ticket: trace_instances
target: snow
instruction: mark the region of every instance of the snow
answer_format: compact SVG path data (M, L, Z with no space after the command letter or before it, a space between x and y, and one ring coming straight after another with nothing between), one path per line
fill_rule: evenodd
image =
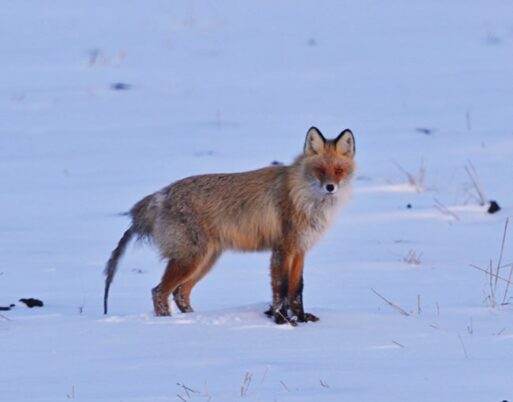
M485 301L490 292L487 276L469 266L497 263L505 220L512 215L513 137L511 105L513 60L513 8L508 0L390 1L385 5L377 1L155 1L67 2L62 0L31 2L23 0L4 4L0 17L0 206L3 218L0 224L0 306L8 305L25 296L43 299L45 307L31 310L20 305L0 315L0 396L4 401L233 401L512 401L513 311L510 305L492 307ZM273 161L288 163L300 152L307 129L314 124L329 138L348 127L355 133L358 167L353 197L329 232L306 257L304 306L322 321L292 327L274 325L263 313L270 300L268 253L225 254L191 295L195 313L157 319L152 313L150 291L164 270L154 247L130 246L111 289L110 316L102 316L103 266L129 222L122 214L142 197L180 178L199 173L242 171L269 165ZM469 195L474 192L464 166L473 163L488 198L497 200L503 209L492 216ZM417 179L421 165L426 171L424 191L416 192L399 166ZM502 262L513 263L513 233L509 231ZM411 250L421 257L419 266L403 261ZM400 315L371 289L410 314ZM499 280L497 297L500 302L506 285ZM124 91L111 89L116 83L129 85ZM454 215L435 208L437 200Z

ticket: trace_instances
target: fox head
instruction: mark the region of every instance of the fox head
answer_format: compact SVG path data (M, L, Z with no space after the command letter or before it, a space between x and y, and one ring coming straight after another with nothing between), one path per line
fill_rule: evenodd
M303 171L308 181L320 194L328 196L334 195L351 180L355 167L354 159L355 151L355 142L353 134L349 129L344 130L335 139L327 140L316 127L311 127L307 133L304 148L304 153L302 157Z

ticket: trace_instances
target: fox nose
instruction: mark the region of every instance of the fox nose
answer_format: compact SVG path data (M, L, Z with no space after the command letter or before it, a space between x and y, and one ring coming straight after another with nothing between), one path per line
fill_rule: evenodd
M327 184L325 187L328 192L331 193L335 190L335 186L332 184Z

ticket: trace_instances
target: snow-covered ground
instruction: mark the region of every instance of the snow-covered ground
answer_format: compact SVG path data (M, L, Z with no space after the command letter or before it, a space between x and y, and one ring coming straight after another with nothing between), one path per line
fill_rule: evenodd
M487 267L491 258L497 264L505 221L513 212L513 5L510 0L352 1L88 1L21 1L3 3L0 15L0 245L0 305L18 304L0 316L0 400L5 401L262 401L500 401L513 399L513 308L508 305L489 307L490 279L469 264ZM150 289L158 283L163 267L152 247L132 246L122 262L111 292L109 316L102 316L103 266L129 221L121 214L143 196L179 178L199 173L250 170L276 161L289 163L301 150L307 128L315 124L330 138L348 126L356 134L358 170L353 199L331 230L306 257L305 306L322 320L296 327L276 326L262 314L270 300L268 254L226 254L191 295L196 313L156 319L152 314ZM474 165L486 195L504 208L493 216L477 203L465 166ZM42 309L27 309L16 301L23 297L38 297L46 303ZM513 263L513 227L504 246L503 264ZM426 171L421 193L408 184L406 170L418 182L421 165ZM506 285L499 279L496 299L501 303ZM406 263L407 255L419 258L418 264ZM401 314L378 294L409 314ZM508 278L509 265L499 273Z

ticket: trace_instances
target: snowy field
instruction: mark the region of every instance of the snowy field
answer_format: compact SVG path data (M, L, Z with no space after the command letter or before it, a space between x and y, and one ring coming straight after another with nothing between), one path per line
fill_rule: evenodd
M88 1L5 1L0 12L0 211L0 307L16 303L15 309L0 312L0 401L33 401L331 401L499 402L513 399L513 321L513 289L470 266L497 269L505 221L513 212L513 4L510 0L352 1ZM358 167L353 199L321 242L307 255L305 273L305 308L320 317L322 321L293 327L274 325L263 313L271 299L268 253L225 254L211 273L195 289L191 298L196 312L157 319L152 313L150 289L158 283L164 268L154 248L135 244L126 254L110 293L110 315L102 316L103 266L129 222L123 214L140 198L180 178L198 173L248 171L277 161L288 163L302 150L305 132L314 124L331 138L348 126L356 135ZM466 170L473 166L486 196L498 201L503 210L488 215ZM508 278L513 257L513 227L505 241L500 278ZM35 297L44 301L44 308L27 309L17 299Z

